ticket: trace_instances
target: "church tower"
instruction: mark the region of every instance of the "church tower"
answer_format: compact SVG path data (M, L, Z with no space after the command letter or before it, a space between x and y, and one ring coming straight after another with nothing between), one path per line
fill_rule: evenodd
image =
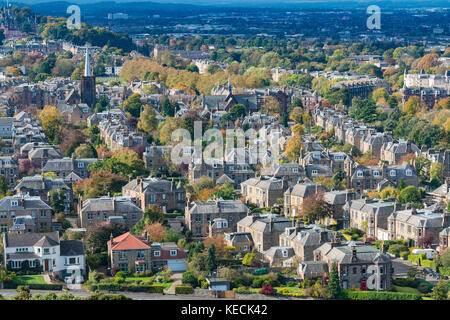
M90 64L90 59L89 50L90 49L86 48L86 54L85 67L84 76L81 77L80 85L80 89L81 103L85 103L91 108L95 107L96 99L96 84L95 77L92 72Z

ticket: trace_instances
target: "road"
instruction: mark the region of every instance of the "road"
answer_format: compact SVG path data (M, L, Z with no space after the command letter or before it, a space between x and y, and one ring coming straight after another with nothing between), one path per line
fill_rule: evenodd
M407 277L407 273L410 267L416 267L420 270L424 268L421 266L419 266L408 260L404 260L400 258L394 258L396 259L392 259L393 269L394 267L394 272L393 277L396 278L405 278ZM438 281L439 280L429 275L426 275L425 280L435 285Z

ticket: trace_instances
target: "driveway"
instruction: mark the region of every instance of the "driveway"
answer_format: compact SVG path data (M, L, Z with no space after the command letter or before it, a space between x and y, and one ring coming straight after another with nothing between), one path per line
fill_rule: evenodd
M180 272L176 272L178 273L174 273L171 277L174 281L170 287L166 290L164 290L164 294L173 295L175 295L175 288L176 286L180 286L182 283L182 273Z

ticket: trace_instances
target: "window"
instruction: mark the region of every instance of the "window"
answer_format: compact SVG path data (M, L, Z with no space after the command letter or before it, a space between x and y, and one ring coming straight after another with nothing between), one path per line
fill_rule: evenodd
M103 213L103 219L106 220L108 219L108 215L105 211L105 213Z
M396 171L394 170L390 170L390 175L391 177L395 177L396 175Z
M317 175L318 174L318 170L314 169L312 171L312 175Z
M34 260L30 260L29 262L29 266L33 268L36 267L36 261Z
M379 177L380 176L380 172L378 171L374 171L373 173L374 177Z
M357 176L358 178L363 177L363 171L359 170L358 172L357 170Z
M357 274L357 268L355 267L353 267L353 274Z
M175 249L171 249L170 252L170 256L176 256L177 254L177 250Z
M126 264L119 264L119 267L122 272L128 272L128 265Z
M384 266L380 266L380 274L384 274Z
M74 265L72 264L76 264L76 259L74 258L69 258L68 261L69 259L69 264Z
M11 200L11 206L18 206L18 200Z
M409 169L406 170L406 175L408 176L412 176L412 171Z
M125 251L119 251L119 260L125 260L127 259L127 255Z
M288 257L288 251L287 250L283 250L282 253L283 257Z
M162 200L166 200L166 194L162 194Z
M4 219L7 218L7 212L0 212L0 218Z
M155 250L154 252L154 256L157 257L161 256L161 251L159 250Z
M293 168L293 173L298 173L298 168Z
M155 201L156 203L156 195L155 194L151 194L150 197L150 202L154 203Z
M137 255L137 259L139 260L143 260L144 258L144 250L138 250Z
M243 251L247 251L248 250L248 246L246 244L245 246L244 244Z
M88 216L88 220L92 220L93 218L93 214L92 213L88 213L87 218Z
M43 254L46 255L50 254L50 249L48 248L44 248L43 250Z

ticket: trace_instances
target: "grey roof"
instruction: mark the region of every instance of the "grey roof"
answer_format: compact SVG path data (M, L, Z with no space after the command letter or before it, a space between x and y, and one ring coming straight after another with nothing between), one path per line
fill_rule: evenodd
M302 274L306 276L304 277L309 277L320 274L327 273L328 271L328 265L326 262L322 261L308 261L301 263L299 266L299 272L304 273Z
M66 240L60 242L60 255L63 256L73 256L84 255L84 246L82 241L78 240Z
M271 248L263 252L263 255L267 257L276 258L289 258L295 256L295 253L293 248L292 247L276 246L275 247L271 247ZM287 257L283 256L283 252L287 252Z
M27 195L24 196L22 202L22 197L19 195L12 196L8 196L0 199L0 208L3 210L16 210L39 209L51 209L51 207L44 202L40 197L36 196L32 197ZM12 200L18 200L18 206L11 206Z
M422 209L418 210L414 209L408 209L406 210L396 211L390 215L388 219L399 221L418 227L432 228L447 227L442 225L443 221L443 214L438 212L434 212L428 209Z
M113 211L121 214L126 213L131 213L142 212L141 208L135 205L130 199L123 197L102 197L100 198L94 198L88 199L83 202L82 211L85 212Z
M46 246L44 247L51 246L55 246L59 244L59 239L58 232L51 232L47 233L35 233L13 234L6 234L6 243L7 247L19 247Z
M264 179L264 178L259 177L257 178L251 178L241 183L243 185L247 185L255 187L264 190L282 190L283 188L283 180L272 177L268 179Z
M285 195L291 195L300 197L305 198L316 193L316 189L319 190L326 191L325 187L321 186L322 185L317 185L314 183L299 183L295 185L290 187L286 190Z
M438 234L441 236L448 236L446 237L450 236L450 227L448 227L444 229Z
M283 216L271 214L267 214L269 215L249 216L242 219L238 223L238 225L248 227L256 231L268 233L271 227L271 232L275 232L280 233L284 232L284 230L292 225L292 221L289 219Z
M247 213L249 209L242 201L238 200L224 200L213 200L193 202L191 207L189 209L190 214L209 214L230 213L243 212Z
M306 164L305 167L306 175L309 177L313 177L313 170L317 170L317 174L315 175L324 175L328 177L334 176L333 175L333 173L331 167L323 165L313 164Z
M230 240L232 243L247 242L252 242L253 240L250 232L234 232L232 233L225 234L230 236Z
M349 193L349 197L351 192L346 190L344 191L340 191L336 190L338 191L331 191L324 193L324 195L323 197L326 202L333 205L344 205L346 202L347 197L347 193Z
M154 178L149 177L141 180L135 179L131 181L122 188L128 190L132 190L140 193L140 181L142 181L142 188L144 193L149 193L168 192L178 190L184 190L184 188L181 183L181 182L175 185L175 183L171 181Z
M29 176L23 178L17 185L14 189L17 190L27 189L38 190L44 190L48 191L55 190L62 190L60 189L70 190L69 186L66 185L63 179L59 179L45 178L39 175Z
M356 254L357 262L359 263L368 262L366 263L381 262L390 262L391 258L386 254L383 253L379 250L372 246L368 245L359 245L351 246L355 244L353 243L349 245L339 245L332 248L326 255L332 262L342 263L347 264L352 263L352 248L356 248Z
M345 206L346 209L349 209L363 212L371 215L384 216L390 215L394 210L394 202L386 202L382 200L375 199L371 199L363 198L365 199L350 200Z

